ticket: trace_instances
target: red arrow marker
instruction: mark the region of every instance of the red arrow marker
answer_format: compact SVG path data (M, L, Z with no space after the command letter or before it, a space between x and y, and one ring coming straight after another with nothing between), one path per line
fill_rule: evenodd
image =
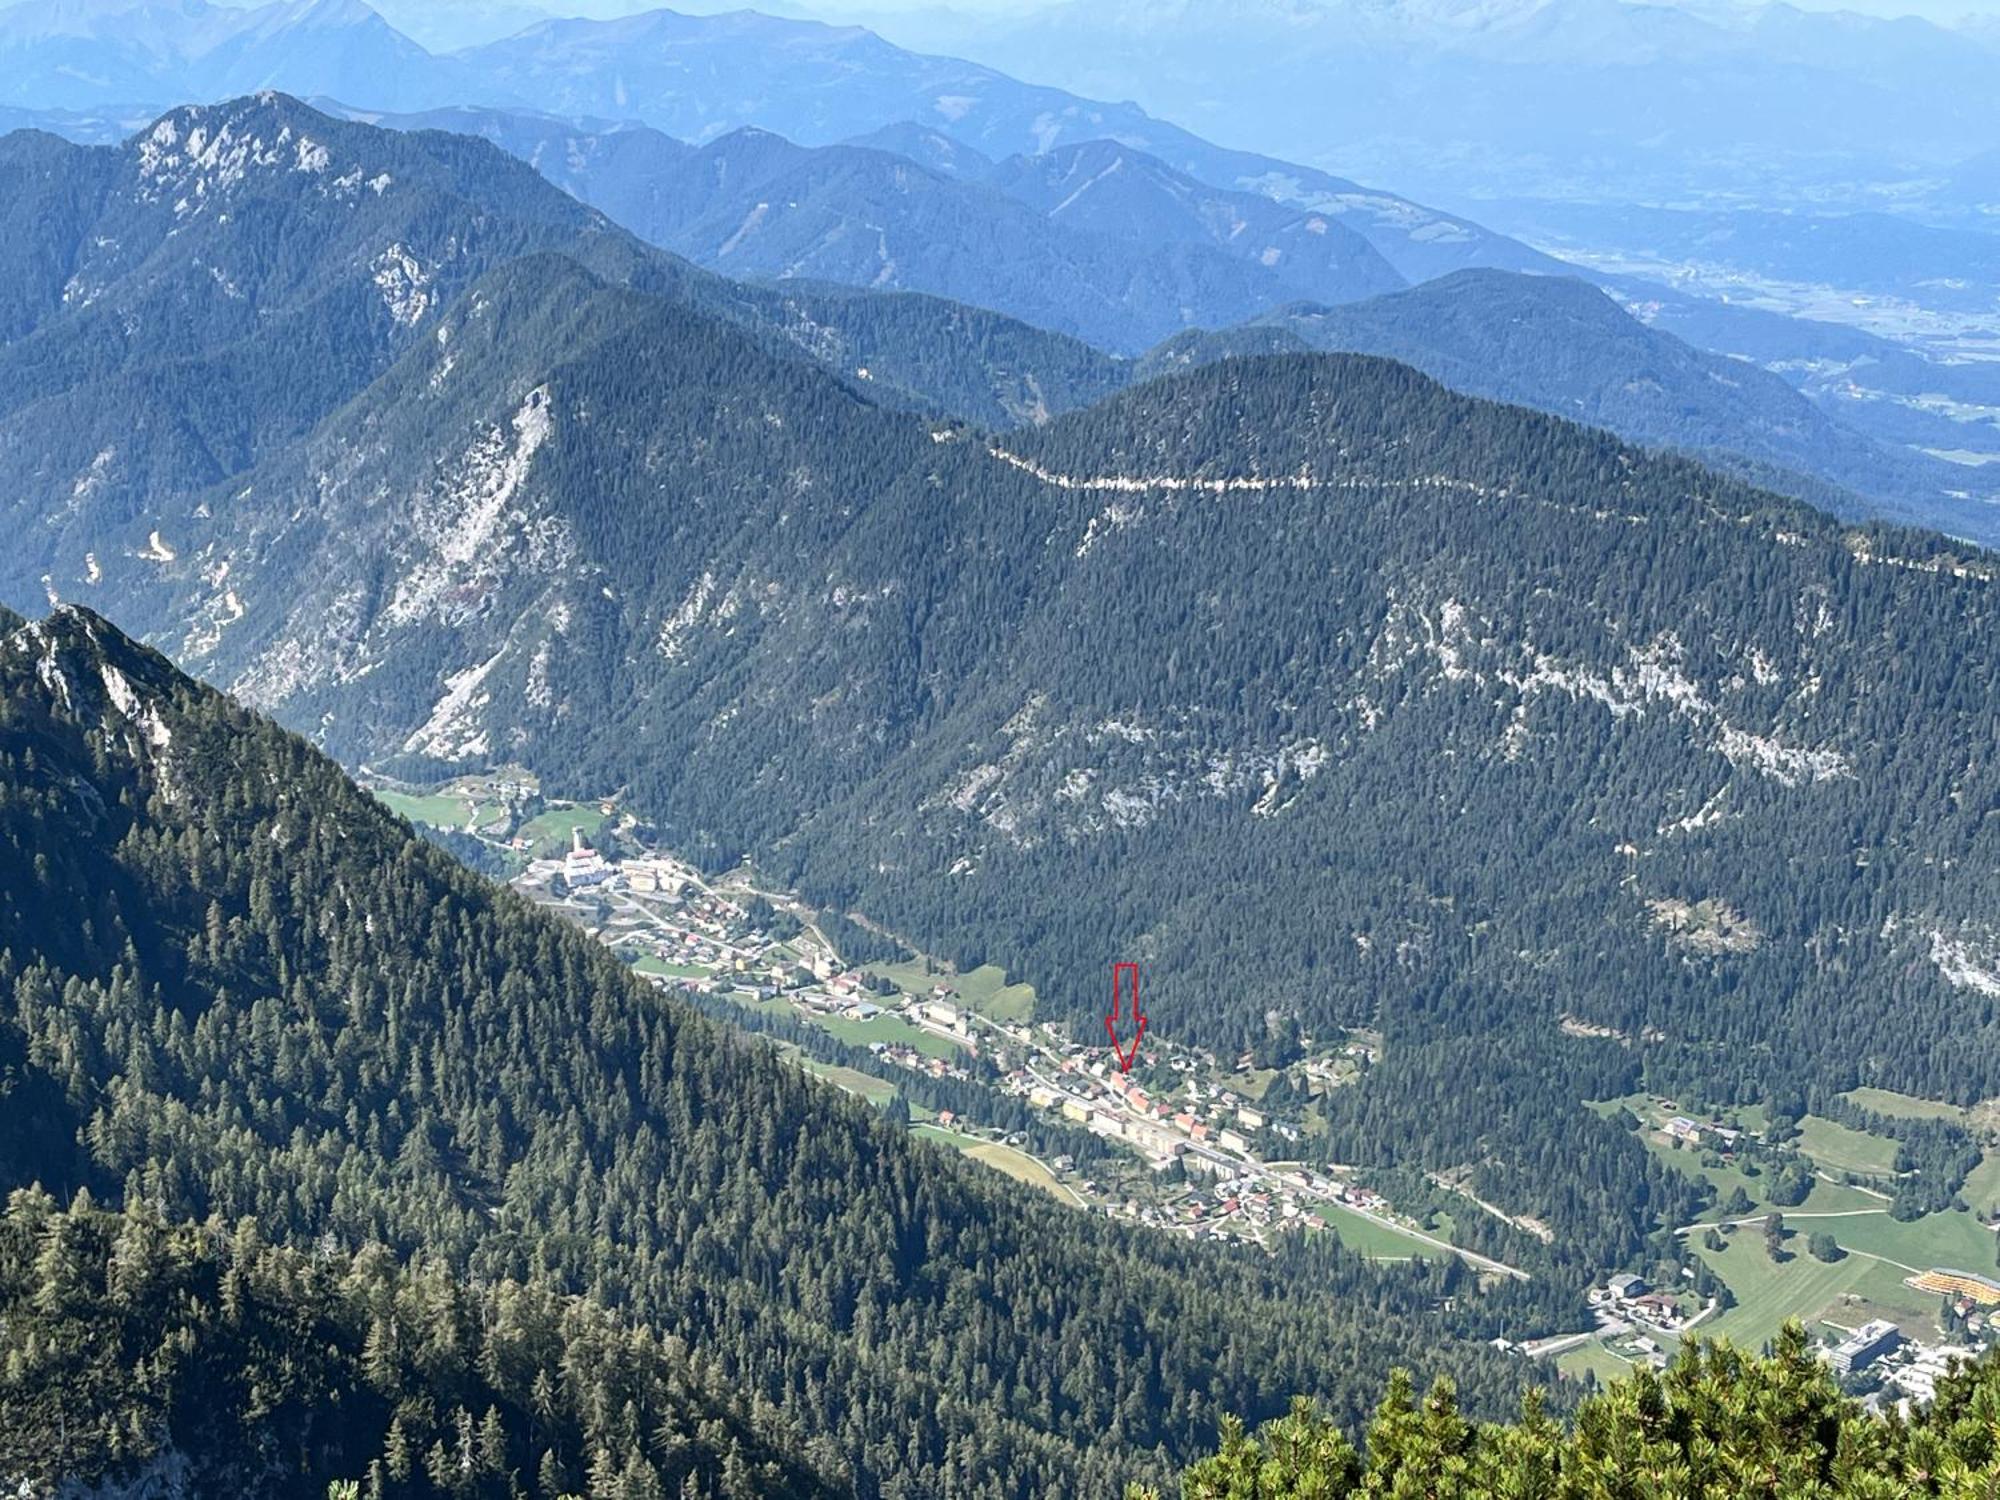
M1138 967L1137 963L1114 963L1113 968L1113 996L1111 1013L1104 1020L1122 1071L1128 1073L1135 1060L1146 1025L1146 1018L1139 1008ZM1130 1030L1131 1036L1129 1046L1121 1039L1121 1028Z

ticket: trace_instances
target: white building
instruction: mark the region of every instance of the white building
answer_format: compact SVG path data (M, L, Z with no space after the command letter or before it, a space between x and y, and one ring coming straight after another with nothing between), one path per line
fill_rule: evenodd
M598 852L585 843L581 828L573 829L573 844L563 863L563 876L572 889L594 886L608 881L615 873Z
M1865 1369L1876 1360L1897 1348L1904 1340L1896 1325L1886 1320L1874 1320L1857 1329L1833 1348L1828 1357L1829 1363L1839 1373L1846 1374Z

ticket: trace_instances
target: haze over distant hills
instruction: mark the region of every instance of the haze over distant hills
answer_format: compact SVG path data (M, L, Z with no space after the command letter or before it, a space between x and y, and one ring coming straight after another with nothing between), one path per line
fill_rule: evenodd
M653 243L734 277L831 280L865 287L924 291L999 311L1131 355L1184 327L1229 325L1295 299L1342 303L1400 287L1405 281L1367 240L1330 215L1287 207L1257 195L1214 190L1129 148L1103 141L995 164L972 152L928 150L944 171L863 143L803 148L765 131L746 127L693 150L648 127L566 129L541 117L511 117L493 110L376 117L399 128L470 128L539 166L551 179ZM940 139L908 125L914 150ZM864 139L898 139L893 129Z
M1617 0L1494 0L1433 4L1378 0L1081 0L1022 13L882 10L869 18L889 36L910 46L965 54L1090 96L1129 99L1205 134L1342 171L1362 172L1424 194L1632 198L1756 192L1770 206L1846 193L1855 205L1868 188L1945 167L2000 136L2000 106L1990 86L2000 51L1990 32L1768 4L1667 5Z
M1977 445L1977 423L1939 433L1908 406L1851 399L1852 382L1817 381L1816 394L1840 413L1832 418L1770 371L1704 354L1563 277L1488 271L1423 275L1461 251L1483 259L1477 239L1384 237L1385 248L1419 272L1421 291L1336 317L1324 307L1402 285L1398 271L1341 217L1213 188L1129 147L1105 140L996 163L931 129L905 122L850 145L803 149L760 130L738 131L693 151L647 126L567 126L548 117L462 110L374 118L387 125L472 129L539 166L553 180L653 241L727 273L917 288L999 309L1129 355L1188 328L1220 331L1176 339L1138 369L1158 371L1236 351L1292 347L1339 348L1406 359L1458 388L1602 424L1633 440L1705 454L1844 514L1863 507L1981 539L2000 540L2000 514L1962 494L1979 476L1910 447ZM1709 307L1727 314L1714 326L1695 319L1691 337L1732 339L1746 314L1615 276L1610 284L1639 286L1637 307L1665 325ZM1776 347L1735 350L1756 364L1787 365L1815 333L1775 316L1766 335ZM1890 346L1861 337L1839 368L1867 365L1883 381ZM1923 386L1941 368L1902 355L1900 380ZM1979 365L1948 370L1951 388L1976 395ZM938 164L935 170L881 150L900 146ZM1298 344L1269 339L1280 324L1302 335ZM1524 256L1535 272L1559 265Z

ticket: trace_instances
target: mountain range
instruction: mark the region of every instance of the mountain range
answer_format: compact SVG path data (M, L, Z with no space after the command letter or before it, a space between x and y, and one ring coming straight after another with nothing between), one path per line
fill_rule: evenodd
M1586 275L1624 300L1696 304L1671 332L1705 331L1699 346L1730 354L1754 339L1781 344L1766 361L1839 420L1893 446L1913 446L1960 461L1946 500L1978 517L1992 482L1971 462L1992 446L1983 404L1964 388L1974 362L1903 335L1925 324L1940 278L1920 278L1909 318L1870 312L1866 293L1804 285L1802 261L1784 307L1800 325L1779 341L1739 325L1764 314L1735 295L1731 277L1752 273L1720 263L1691 297L1669 288L1680 267L1642 259L1581 269L1472 221L1289 159L1220 147L1138 108L1017 81L990 67L899 49L864 29L753 15L683 16L661 11L611 20L566 20L431 60L355 0L236 9L198 0L71 0L60 7L18 6L0 17L0 103L15 119L101 144L116 127L182 102L277 85L365 114L442 108L562 116L567 134L600 135L636 123L703 146L747 125L813 148L856 143L906 156L932 172L967 181L993 161L1112 141L1222 194L1252 194L1353 230L1408 283L1474 268ZM1561 41L1580 18L1554 6L1525 19L1511 10L1333 20L1322 6L1303 3L1245 19L1244 39L1270 25L1302 39L1285 64L1313 55L1307 42L1337 22L1363 35L1439 25ZM1877 385L1869 362L1833 372L1813 362L1808 317L1862 320L1928 361L1922 401ZM822 181L794 225L833 267L855 275L869 263L863 248L826 246L811 225L887 203L882 185L849 180L829 197ZM1976 197L1943 185L1979 131L1952 136L1949 162L1897 167L1897 201L1977 225ZM1809 40L1838 22L1796 19L1769 33L1814 55L1864 37L1884 57L1912 67L1896 29L1864 24L1848 41ZM1156 264L1127 291L1199 293L1240 287L1244 269ZM1646 56L1655 43L1619 39L1619 28L1646 22L1647 7L1598 3L1570 42L1594 36L1621 55ZM605 174L637 179L662 147L657 138L608 144ZM1606 165L1599 189L1561 192L1564 200L1629 203L1640 191L1629 165ZM1204 6L1157 12L1134 36L1205 35ZM1074 329L1131 319L1102 305L1104 267L1082 278L1097 308L1071 309ZM1437 100L1473 96L1446 79L1390 114L1430 120ZM1173 326L1165 306L1144 329L1105 327L1094 335L1125 349ZM798 247L779 234L744 252L750 263L782 266ZM644 188L617 193L599 184L615 218L659 201ZM1355 97L1396 79L1418 92L1426 75L1355 61L1375 73ZM936 285L979 285L992 279L960 265L924 267ZM1397 157L1392 176L1406 181L1446 157L1432 150ZM1313 131L1295 120L1284 138L1287 157L1309 156ZM551 174L572 190L591 174L588 161ZM1822 217L1840 193L1821 187L1802 205ZM1657 12L1668 29L1722 23ZM1170 113L1191 118L1198 95L1174 94ZM1451 198L1474 203L1496 190L1485 180ZM1481 55L1466 65L1502 72L1518 64ZM1523 96L1558 98L1563 90L1536 81ZM1070 10L1048 21L1055 28L1091 23ZM1218 67L1236 41L1225 38L1206 53ZM311 32L292 62L282 37ZM1805 164L1790 158L1779 176L1804 181ZM1734 43L1701 55L1729 68ZM1669 131L1654 136L1659 151L1682 149ZM1260 96L1283 100L1287 90L1262 80ZM1038 264L1077 264L1045 247ZM1328 94L1318 66L1307 94ZM1344 133L1343 161L1364 160ZM1513 185L1513 194L1543 193L1549 185ZM105 53L103 66L84 66L93 47ZM1789 202L1775 182L1763 196Z
M697 144L749 125L809 146L830 145L913 123L994 160L1112 138L1216 188L1261 193L1301 209L1334 214L1365 237L1409 280L1476 263L1523 270L1554 263L1464 220L1274 158L1225 150L1129 105L1106 104L1023 82L977 64L907 52L858 27L833 27L742 12L697 17L661 10L610 21L554 20L490 45L432 60L429 78L404 82L410 53L422 54L358 0L286 0L249 11L197 0L62 0L58 6L22 5L0 12L0 76L0 105L45 110L205 101L274 87L375 112L482 106L535 111L568 119L637 122ZM309 68L260 52L295 28L310 29ZM101 67L78 65L94 46L131 60Z
M325 1493L331 1500L1151 1496L1170 1483L1347 1493L1365 1470L1347 1440L1380 1390L1367 1482L1429 1494L1705 1467L1713 1487L1977 1486L1993 1366L1910 1424L1865 1420L1790 1327L1764 1361L1696 1354L1599 1402L1523 1394L1586 1318L1591 1362L1638 1328L1776 1327L1771 1280L1916 1316L1903 1274L1987 1250L2000 1053L2000 561L1973 433L2000 399L1982 344L1983 229L1690 205L1560 217L1755 267L1750 299L1598 255L1590 275L1467 220L861 30L738 14L553 20L440 57L355 0L66 0L1 15L0 316L0 976L0 1491L66 1496ZM1373 89L1574 75L1626 128L1692 78L1726 105L1755 46L1780 84L1853 73L1844 23L1563 0L1253 0L1226 36L1208 0L1142 14L1110 5L1143 48L1211 34L1218 81L1274 36L1295 36L1270 79L1306 78L1341 16ZM1940 92L1880 150L1928 173L1925 131L1978 121L1926 29L1854 23L1880 81L1932 66ZM1145 972L1144 1054L1103 1061L1105 967ZM904 1055L898 1014L809 1025L824 1000L881 988L955 1035ZM1838 322L1801 317L1787 269L1878 278ZM1677 170L1728 132L1678 105L1685 132L1611 160ZM472 782L508 787L507 824L417 830ZM1816 1227L1791 1274L1782 1210L1833 1203L1848 1243ZM152 89L244 92L119 123ZM1931 246L1968 284L1936 290L1892 246ZM1440 99L1433 138L1486 119L1490 96ZM1015 1147L1074 1203L982 1167ZM1619 1268L1674 1290L1648 1303L1603 1288ZM964 1111L992 1152L933 1144ZM1531 135L1494 125L1488 145L1510 171ZM1064 7L1048 34L1088 40L1101 20Z
M1563 1015L1601 1036L1663 1034L1644 1067L1730 1099L1773 1086L1923 1088L1969 1098L2000 1091L2000 1057L1963 1008L1999 941L1982 917L1984 770L1931 752L1988 734L1990 561L1929 534L1838 524L1821 513L1565 422L1456 395L1386 360L1299 353L1219 360L1010 432L880 399L873 381L819 364L759 317L760 297L632 242L481 141L343 125L279 98L174 115L125 154L28 141L106 183L122 217L78 219L83 244L113 239L136 267L9 346L27 372L69 368L73 317L141 332L213 286L223 328L246 287L284 328L282 290L379 331L344 395L259 413L205 371L187 396L151 366L112 367L105 390L163 388L168 411L262 433L223 479L167 467L137 489L112 457L24 490L5 600L86 599L347 761L418 777L515 760L566 796L620 791L674 847L721 870L744 860L823 907L860 911L933 951L1027 976L1056 1017L1090 1025L1106 948L1148 963L1177 1035L1226 1053L1257 1044L1267 1025L1382 1027L1394 1062L1339 1102L1334 1137L1374 1143L1475 1037L1509 1035L1483 1068L1493 1090L1543 1079L1486 1158L1471 1094L1398 1150L1436 1171L1478 1160L1485 1188L1556 1226L1555 1277L1630 1257L1652 1231L1651 1158L1581 1106L1636 1086L1637 1056L1557 1029ZM399 213L442 157L463 176L493 169L541 214L439 205L386 261L342 215ZM1623 318L1594 292L1538 277L1472 286L1498 310L1522 287L1568 298L1578 330ZM1686 951L1669 914L1720 903L1753 944ZM248 225L290 245L288 281L258 286ZM430 276L440 244L509 246L505 259ZM191 168L194 134L245 147L238 168ZM1580 398L1658 414L1654 395L1576 384ZM20 411L13 444L55 432L47 403ZM1790 1000L1745 1012L1718 998L1743 985ZM1556 1139L1588 1172L1528 1170ZM1434 315L1432 350L1467 341L1448 313ZM1285 892L1247 906L1216 899L1217 886ZM141 210L182 231L144 245Z
M1130 147L1102 141L996 164L914 123L872 134L864 146L800 148L761 131L736 132L694 151L645 126L569 126L545 117L469 110L372 118L383 126L469 129L539 166L550 179L644 237L724 272L922 289L1000 310L1131 355L1172 340L1129 373L1248 347L1335 348L1405 359L1457 388L1604 425L1628 438L1736 464L1781 490L1849 514L1866 509L1985 541L2000 539L2000 525L1977 473L1919 450L1977 447L1978 425L1925 414L1907 399L1945 387L1960 401L1979 401L1983 366L1943 368L1879 339L1835 330L1837 363L1807 381L1813 400L1758 364L1797 369L1802 347L1818 355L1810 325L1766 315L1771 331L1731 360L1690 348L1665 330L1684 324L1697 343L1740 341L1757 314L1675 295L1627 277L1612 281L1654 325L1649 332L1603 297L1552 273L1447 272L1339 318L1294 305L1355 302L1399 285L1402 277L1335 216L1214 189ZM1299 344L1275 344L1241 324L1298 331ZM898 147L941 164L929 171L883 149Z
M546 176L644 238L719 272L744 278L821 280L873 288L922 291L998 311L1123 354L1136 354L1184 327L1235 323L1291 300L1348 301L1400 287L1404 280L1365 239L1328 215L1283 207L1259 195L1213 190L1131 149L1101 141L995 165L957 153L941 171L868 144L801 147L765 131L747 127L693 150L646 126L593 132L487 111L383 117L376 122L401 128L469 127L543 169Z
M36 569L66 579L87 562L60 538L95 506L122 517L236 474L346 402L421 338L434 338L435 315L487 270L529 252L559 252L611 279L666 293L745 327L792 357L822 360L883 398L1004 423L1113 389L1121 380L1099 353L1075 342L953 304L917 297L862 300L840 288L747 289L645 246L485 142L441 133L395 134L332 119L273 95L223 108L176 111L123 148L82 148L29 132L0 140L11 227L0 255L0 330L9 386L0 406L0 458L35 540L9 559L15 578Z
M1948 500L1964 475L1950 464L1876 442L1829 416L1783 379L1747 361L1710 354L1638 321L1601 291L1572 278L1469 270L1343 308L1296 305L1276 309L1240 327L1168 340L1139 364L1138 374L1158 373L1233 354L1312 349L1376 354L1410 364L1458 391L1524 405L1610 430L1637 443L1685 452L1841 515L1871 513L1963 532L1983 541L2000 540L1991 512Z

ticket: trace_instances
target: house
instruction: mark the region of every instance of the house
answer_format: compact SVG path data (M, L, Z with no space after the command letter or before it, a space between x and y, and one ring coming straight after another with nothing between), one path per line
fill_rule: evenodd
M1225 1128L1220 1131L1218 1138L1219 1144L1225 1149L1245 1154L1249 1149L1249 1144L1245 1137L1235 1130Z
M1614 1297L1623 1300L1635 1299L1646 1294L1651 1289L1643 1277L1632 1273L1621 1273L1610 1278L1607 1284Z
M1685 1117L1677 1116L1667 1120L1664 1129L1666 1134L1673 1139L1690 1144L1698 1143L1702 1132L1702 1127L1694 1121Z
M1237 1120L1244 1129L1254 1131L1263 1129L1267 1123L1266 1117L1259 1111L1244 1105L1237 1110Z

